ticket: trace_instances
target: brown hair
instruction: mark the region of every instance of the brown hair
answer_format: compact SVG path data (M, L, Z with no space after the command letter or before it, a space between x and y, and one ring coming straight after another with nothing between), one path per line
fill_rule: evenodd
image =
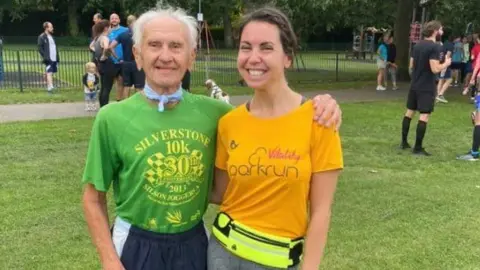
M298 45L297 39L295 33L291 24L287 16L281 11L275 8L271 7L265 7L254 11L248 14L243 17L240 23L239 30L239 35L240 40L244 29L250 22L263 22L271 24L277 26L279 30L280 34L280 40L285 54L293 59Z
M427 22L424 26L422 32L423 37L426 38L430 37L433 35L434 31L437 31L441 29L442 27L442 25L440 21L438 21L434 20L434 21Z
M105 28L110 27L110 23L109 20L106 20L104 19L102 20L93 26L93 36L95 37L99 37L97 36L101 35Z

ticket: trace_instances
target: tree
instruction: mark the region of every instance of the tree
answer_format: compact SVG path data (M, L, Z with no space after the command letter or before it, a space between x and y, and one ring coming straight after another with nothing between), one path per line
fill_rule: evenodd
M414 4L414 0L398 0L397 6L397 10L395 24L395 38L397 49L398 80L408 80L409 78L408 70L409 60L409 53L410 43L409 39L410 27L413 12Z
M209 25L213 25L221 23L223 24L224 34L224 44L226 48L233 48L233 25L232 18L239 12L238 5L238 0L202 0L202 13L204 14L204 18L208 23Z
M27 11L37 10L41 11L52 10L67 10L69 33L72 36L78 36L79 32L78 23L78 6L85 4L87 0L20 0L13 0L14 4L14 8L10 11L14 19L21 19L25 16Z
M447 31L447 34L459 35L464 33L467 23L472 22L476 25L476 31L480 30L480 18L478 15L478 1L470 0L457 1L451 0L443 0L441 1L436 1L434 6L433 4L430 9L434 15L438 17L443 24Z

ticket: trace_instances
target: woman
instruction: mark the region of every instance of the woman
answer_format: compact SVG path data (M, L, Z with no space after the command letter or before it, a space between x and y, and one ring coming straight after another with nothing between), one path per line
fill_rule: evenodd
M386 44L387 40L387 36L385 36L380 40L380 44L377 50L377 86L376 90L379 91L385 91L386 87L384 86L386 78L386 73L385 71L387 67L388 49Z
M117 58L114 51L109 49L109 45L110 41L108 37L110 26L110 22L107 20L102 20L94 25L94 34L96 38L93 41L90 46L91 50L94 51L94 56L97 63L100 76L101 83L101 87L99 101L101 107L108 104L110 92L113 86L113 81L107 79L115 72L114 62L108 57L110 56Z
M274 8L262 8L245 17L240 28L240 47L237 62L237 68L248 86L254 89L254 95L251 101L235 109L220 119L218 129L215 180L212 202L221 204L220 211L214 223L208 251L208 265L210 270L223 269L269 269L273 268L300 269L300 259L304 260L301 269L318 269L327 237L331 206L338 176L343 166L342 150L339 135L334 129L321 127L311 121L314 113L312 103L289 88L284 70L291 67L297 45L294 31L285 15Z

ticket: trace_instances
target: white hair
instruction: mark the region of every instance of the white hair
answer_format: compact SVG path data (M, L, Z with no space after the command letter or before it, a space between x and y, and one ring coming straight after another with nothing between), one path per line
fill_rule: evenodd
M165 17L173 18L182 23L186 26L189 34L189 38L190 44L192 48L196 48L197 44L198 32L197 20L193 17L188 15L184 10L180 8L167 7L165 8L159 8L153 9L142 14L135 22L133 26L133 36L134 44L138 46L138 50L142 42L144 28L145 24L146 24L154 19Z

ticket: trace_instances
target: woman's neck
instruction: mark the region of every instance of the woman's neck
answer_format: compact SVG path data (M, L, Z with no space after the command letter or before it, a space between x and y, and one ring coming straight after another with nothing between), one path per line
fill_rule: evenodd
M277 84L269 86L267 89L261 89L255 90L254 95L251 101L250 106L250 111L253 115L264 118L277 117L285 114L296 108L301 104L302 96L291 89L288 85L285 80L283 80Z

